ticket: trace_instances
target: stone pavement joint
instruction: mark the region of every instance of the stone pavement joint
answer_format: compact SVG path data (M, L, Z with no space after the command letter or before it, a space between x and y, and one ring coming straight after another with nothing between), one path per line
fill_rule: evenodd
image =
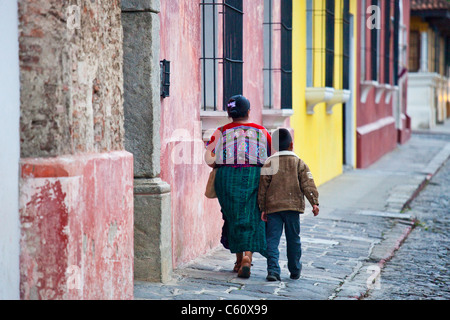
M286 242L284 235L280 243L280 264L282 271L280 282L266 282L266 259L258 254L254 255L252 274L249 279L240 279L232 270L236 257L220 245L209 253L196 259L187 265L175 270L172 280L167 283L157 283L135 282L135 299L216 300L296 300L359 299L364 298L368 292L378 285L378 277L386 262L390 260L414 228L416 221L416 213L404 209L410 203L450 156L450 144L440 136L416 133L407 144L400 146L367 169L350 170L319 187L321 213L317 217L313 217L309 204L301 218L302 262L303 266L300 280L291 280L287 269Z

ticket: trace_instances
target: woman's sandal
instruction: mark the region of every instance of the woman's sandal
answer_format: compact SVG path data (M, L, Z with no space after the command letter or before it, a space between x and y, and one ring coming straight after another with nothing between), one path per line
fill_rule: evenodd
M243 262L239 262L237 261L236 260L235 265L233 269L233 272L238 273L241 266L241 263Z
M251 267L251 261L249 257L248 256L244 256L244 257L242 260L241 266L238 272L238 277L243 278L249 278L251 273L250 271Z

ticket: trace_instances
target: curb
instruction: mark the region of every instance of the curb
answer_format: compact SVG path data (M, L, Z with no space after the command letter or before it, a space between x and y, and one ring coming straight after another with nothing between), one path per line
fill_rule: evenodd
M421 183L411 196L405 203L402 207L401 213L408 209L410 209L410 205L412 202L420 193L429 182L440 170L445 164L448 160L450 156L450 143L447 144L430 162L426 169L432 172L426 172L428 173Z
M402 245L415 228L418 220L413 217L406 221L407 226L403 227L401 235L394 240L389 239L389 233L384 240L373 248L366 261L362 262L358 270L353 273L336 291L333 298L344 299L350 299L361 300L368 296L373 289L373 285L379 281L381 273L387 263L394 257L396 252ZM410 205L414 200L422 191L445 164L449 160L450 154L450 143L448 143L429 163L425 170L427 173L425 177L405 203L403 204L401 212L411 209ZM380 245L382 250L383 242L390 242L395 244L390 246L378 257L373 257L375 247ZM390 217L398 223L388 231L395 236L395 228L401 227L402 223L399 218ZM370 271L374 272L368 277L367 275ZM342 296L338 296L340 292L343 292ZM367 273L363 272L367 269ZM347 294L344 293L347 289Z
M387 256L379 261L376 266L378 266L380 271L379 272L376 276L375 279L381 275L381 271L383 270L385 266L394 256L397 250L399 250L402 245L406 239L407 239L411 232L415 229L416 225L416 218L411 221L413 222L411 226L405 228L405 230L401 236L396 240L396 242L395 246L390 249L387 253ZM369 294L373 289L368 287L366 291L361 293L358 297L356 297L357 300L361 300L368 296ZM367 280L366 283L367 285Z
M438 171L437 170L435 174L428 174L419 185L411 196L403 205L400 212L404 212L411 209L410 205L414 200L428 184L429 182Z
M396 219L398 222L393 228L389 230L387 235L383 241L372 248L372 250L367 258L361 262L357 269L349 276L329 299L334 300L362 300L369 295L370 292L380 284L381 277L380 276L383 269L388 262L394 257L396 252L414 229L416 225L415 220L408 220L406 227L405 222L401 222Z

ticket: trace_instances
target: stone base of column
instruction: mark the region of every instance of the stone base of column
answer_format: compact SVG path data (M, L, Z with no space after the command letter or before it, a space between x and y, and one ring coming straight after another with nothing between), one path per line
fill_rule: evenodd
M158 178L150 179L134 179L134 233L135 237L134 242L134 276L135 280L154 282L165 282L170 281L173 269L172 262L171 207L170 185Z

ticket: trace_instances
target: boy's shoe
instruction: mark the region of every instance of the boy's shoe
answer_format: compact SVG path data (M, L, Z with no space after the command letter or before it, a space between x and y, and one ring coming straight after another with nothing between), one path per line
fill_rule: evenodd
M290 279L298 280L300 278L300 274L291 274L290 277Z
M268 272L268 276L267 274L266 280L271 281L281 281L280 275L279 275L276 273L272 272Z

